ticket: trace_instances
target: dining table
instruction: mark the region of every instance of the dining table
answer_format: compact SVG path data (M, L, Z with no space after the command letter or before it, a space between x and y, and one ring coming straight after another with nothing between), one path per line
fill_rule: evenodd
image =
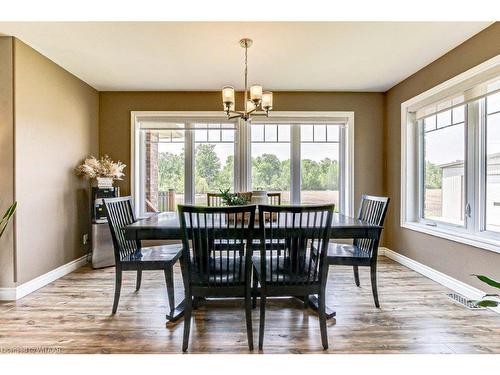
M124 227L123 229L125 237L130 240L182 240L182 233L179 218L177 212L161 212L145 218L140 219L133 223ZM353 217L338 213L334 213L332 219L331 236L331 240L338 239L353 239L357 238L374 239L379 238L383 227ZM176 306L173 314L167 315L167 320L171 321L175 321L181 318L184 312L184 300ZM308 306L317 312L319 302L316 295L309 296ZM336 312L331 308L326 306L326 315L328 319L336 316ZM295 297L302 300L304 297Z

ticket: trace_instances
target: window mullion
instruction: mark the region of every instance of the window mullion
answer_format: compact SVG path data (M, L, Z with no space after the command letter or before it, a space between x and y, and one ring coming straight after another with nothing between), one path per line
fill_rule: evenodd
M476 232L486 231L486 198L487 166L486 131L486 100L483 98L475 102L477 109L476 120L477 124L476 139L476 144L477 150L475 154L477 158L476 165L477 195L476 193L477 205L477 221Z
M464 175L465 181L466 198L464 210L465 224L466 230L472 233L478 231L479 227L479 210L480 202L479 197L480 187L478 175L478 152L479 148L477 146L479 126L477 119L478 119L478 107L477 102L467 104L466 109L465 123L466 141L466 156L465 171Z
M194 183L195 169L195 164L194 160L195 158L194 131L190 129L192 128L192 123L186 124L185 137L185 142L184 177L184 195L185 193L184 202L186 204L193 204L195 201L194 197L195 189Z
M290 185L291 193L291 204L300 204L301 200L301 149L300 128L300 124L292 124L291 127L291 140L290 144L291 158L291 187Z

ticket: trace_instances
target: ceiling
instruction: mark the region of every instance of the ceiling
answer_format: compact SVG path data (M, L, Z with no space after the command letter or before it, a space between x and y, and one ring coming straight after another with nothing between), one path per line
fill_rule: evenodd
M237 42L243 37L251 37L255 42L249 50L249 82L262 84L267 90L361 91L385 91L463 42L491 24L491 22L63 22L0 22L0 34L17 37L90 85L101 91L132 90L218 90L227 83L239 89L243 88L243 73L244 51Z

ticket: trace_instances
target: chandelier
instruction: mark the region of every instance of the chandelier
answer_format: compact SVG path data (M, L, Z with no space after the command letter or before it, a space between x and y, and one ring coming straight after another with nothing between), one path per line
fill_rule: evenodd
M224 86L222 90L222 98L224 109L228 119L241 118L250 123L252 116L268 116L273 104L273 93L269 91L263 92L263 89L261 85L252 85L248 91L248 71L247 56L248 48L252 45L253 41L248 38L244 38L239 41L241 47L245 49L245 60L244 99L244 111L235 111L235 89L231 86Z

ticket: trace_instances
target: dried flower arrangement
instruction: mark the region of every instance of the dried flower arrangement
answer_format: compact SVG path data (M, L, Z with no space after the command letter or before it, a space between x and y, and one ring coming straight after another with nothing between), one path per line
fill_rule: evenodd
M110 178L114 180L121 180L124 175L123 171L126 165L119 161L117 162L112 161L108 155L105 155L99 159L93 156L88 158L80 165L76 169L76 173L77 175L86 177L90 179L103 178Z

